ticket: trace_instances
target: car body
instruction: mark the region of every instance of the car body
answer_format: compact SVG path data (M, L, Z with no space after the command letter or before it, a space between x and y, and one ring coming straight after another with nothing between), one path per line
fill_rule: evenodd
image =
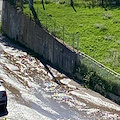
M5 109L7 106L7 96L5 88L2 84L4 82L0 81L0 107Z

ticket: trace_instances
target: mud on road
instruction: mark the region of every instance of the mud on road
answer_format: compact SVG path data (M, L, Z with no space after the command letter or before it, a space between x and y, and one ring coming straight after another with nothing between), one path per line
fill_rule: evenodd
M46 65L49 69L50 73L46 68L40 61L40 60L30 55L26 49L12 42L8 39L2 36L0 38L0 79L4 81L4 86L6 87L8 98L8 105L6 110L0 112L0 120L7 118L7 120L63 120L94 120L92 119L99 120L120 120L120 106L105 98L99 94L95 92L88 89L84 88L72 80L62 73L61 73L50 66ZM55 77L62 84L60 85L53 81Z

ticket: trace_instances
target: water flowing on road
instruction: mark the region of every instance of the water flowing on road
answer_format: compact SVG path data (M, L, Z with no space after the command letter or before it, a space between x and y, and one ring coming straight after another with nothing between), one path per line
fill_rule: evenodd
M91 90L85 88L80 85L72 80L62 73L59 72L53 68L48 65L45 65L49 68L50 72L49 72L41 61L29 54L26 49L21 47L2 36L0 38L0 79L4 81L4 86L6 87L8 98L8 103L7 110L0 112L0 116L1 116L0 120L3 120L3 118L7 118L7 120L105 120L120 120L120 106L105 98L99 94ZM58 85L54 80L53 76L62 84ZM51 76L50 71L52 74Z

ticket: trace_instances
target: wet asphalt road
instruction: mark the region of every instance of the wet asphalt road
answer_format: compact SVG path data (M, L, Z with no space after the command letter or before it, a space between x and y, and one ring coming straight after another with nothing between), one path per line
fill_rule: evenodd
M4 81L4 86L6 87L8 98L8 105L6 110L0 112L0 120L7 118L7 120L94 120L92 119L99 120L120 120L120 106L114 103L100 95L99 94L85 88L76 83L65 75L59 72L53 68L48 65L46 65L49 69L53 75L53 76L49 73L46 69L44 65L40 61L40 60L30 55L25 48L23 48L18 45L13 43L9 40L2 36L0 38L0 79ZM55 83L53 78L54 77L61 82L61 86Z

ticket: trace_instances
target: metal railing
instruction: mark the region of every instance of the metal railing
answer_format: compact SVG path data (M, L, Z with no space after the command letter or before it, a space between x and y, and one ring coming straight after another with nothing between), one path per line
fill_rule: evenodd
M46 30L47 30L53 35L56 37L57 37L63 41L64 44L65 42L72 46L74 50L75 49L79 50L79 42L80 34L78 33L70 33L65 27L65 25L61 25L51 18L51 15L47 14L46 12L41 10L37 8L35 8L35 10L39 18L40 22Z

